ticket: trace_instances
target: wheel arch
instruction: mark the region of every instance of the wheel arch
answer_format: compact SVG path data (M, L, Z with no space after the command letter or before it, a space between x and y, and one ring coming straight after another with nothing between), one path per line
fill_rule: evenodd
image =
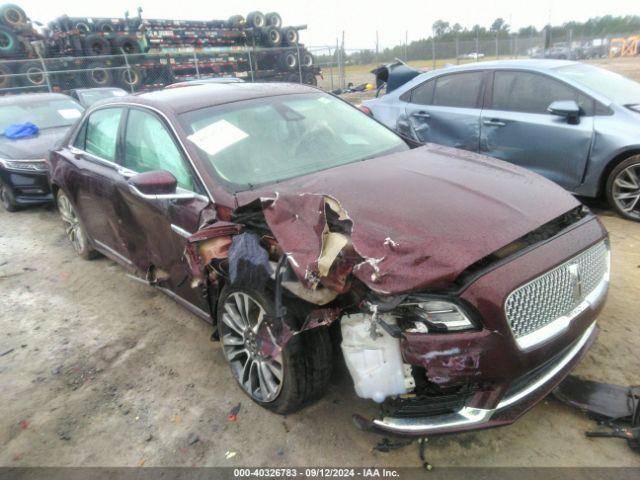
M606 185L610 174L619 164L627 159L636 155L640 155L640 146L635 146L618 153L608 161L607 165L602 171L598 185L598 197L603 199L606 195Z

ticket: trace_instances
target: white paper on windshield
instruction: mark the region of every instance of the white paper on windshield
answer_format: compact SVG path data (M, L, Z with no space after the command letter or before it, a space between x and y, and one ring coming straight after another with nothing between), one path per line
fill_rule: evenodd
M199 130L193 134L187 137L191 141L198 147L211 156L250 136L247 133L225 120L220 120Z
M80 117L81 116L81 112L79 110L75 109L61 109L57 112L65 119L76 119Z

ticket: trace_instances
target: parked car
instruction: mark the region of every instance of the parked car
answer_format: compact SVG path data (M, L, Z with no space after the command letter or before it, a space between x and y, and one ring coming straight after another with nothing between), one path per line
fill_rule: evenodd
M46 203L53 200L49 187L46 159L49 149L53 148L65 135L70 127L81 115L83 108L77 103L65 95L53 93L37 93L0 97L0 131L5 132L8 126L30 122L38 128L38 133L27 138L10 139L3 133L0 137L0 198L5 209L12 212L23 206Z
M608 235L599 220L563 189L536 174L498 160L438 145L421 146L400 136L338 98L311 87L291 84L210 84L123 97L89 109L61 146L51 153L52 185L69 238L80 257L91 258L98 252L118 262L213 325L238 385L257 403L277 413L290 413L324 394L334 362L329 330L334 329L359 396L382 402L385 414L380 420L355 417L362 427L399 434L422 435L509 424L538 402L567 375L593 342L609 279Z
M97 88L83 88L73 89L69 91L69 95L81 104L85 109L100 100L108 98L125 96L129 93L122 88L114 87L101 87Z
M640 114L640 84L617 74L597 67L568 61L548 60L521 60L488 62L440 70L422 74L381 98L363 102L363 106L370 110L376 119L406 135L422 142L432 142L482 153L526 167L554 181L577 195L588 197L605 196L615 211L625 218L640 220Z

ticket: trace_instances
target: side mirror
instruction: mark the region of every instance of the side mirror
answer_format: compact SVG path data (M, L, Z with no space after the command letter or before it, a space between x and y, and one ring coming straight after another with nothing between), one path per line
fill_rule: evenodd
M547 111L553 115L561 116L566 118L568 123L578 123L580 114L580 108L577 103L573 100L563 100L561 101L554 101L548 106Z
M136 174L127 181L132 188L132 191L140 196L172 195L176 194L177 182L176 178L169 172L164 170L157 170Z

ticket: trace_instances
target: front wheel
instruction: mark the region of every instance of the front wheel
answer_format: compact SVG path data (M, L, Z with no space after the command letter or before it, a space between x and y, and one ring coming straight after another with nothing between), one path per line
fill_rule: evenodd
M3 206L6 211L11 212L15 212L19 210L19 206L15 200L15 196L12 189L7 185L3 182L0 182L0 199Z
M266 357L261 353L257 343L256 334L266 315L274 315L274 301L263 292L243 287L225 287L221 293L217 315L220 339L225 357L230 366L234 376L245 393L261 406L280 414L288 414L317 399L324 394L330 378L332 367L332 349L328 331L322 328L311 330L295 336L288 342L280 354L274 357Z
M65 224L65 229L67 236L78 255L85 260L91 260L97 256L97 252L90 246L86 232L71 202L63 191L59 190L56 197L58 209L62 219Z
M606 186L606 194L609 205L621 216L631 220L640 221L640 155L635 155L625 160L615 167L609 176Z

